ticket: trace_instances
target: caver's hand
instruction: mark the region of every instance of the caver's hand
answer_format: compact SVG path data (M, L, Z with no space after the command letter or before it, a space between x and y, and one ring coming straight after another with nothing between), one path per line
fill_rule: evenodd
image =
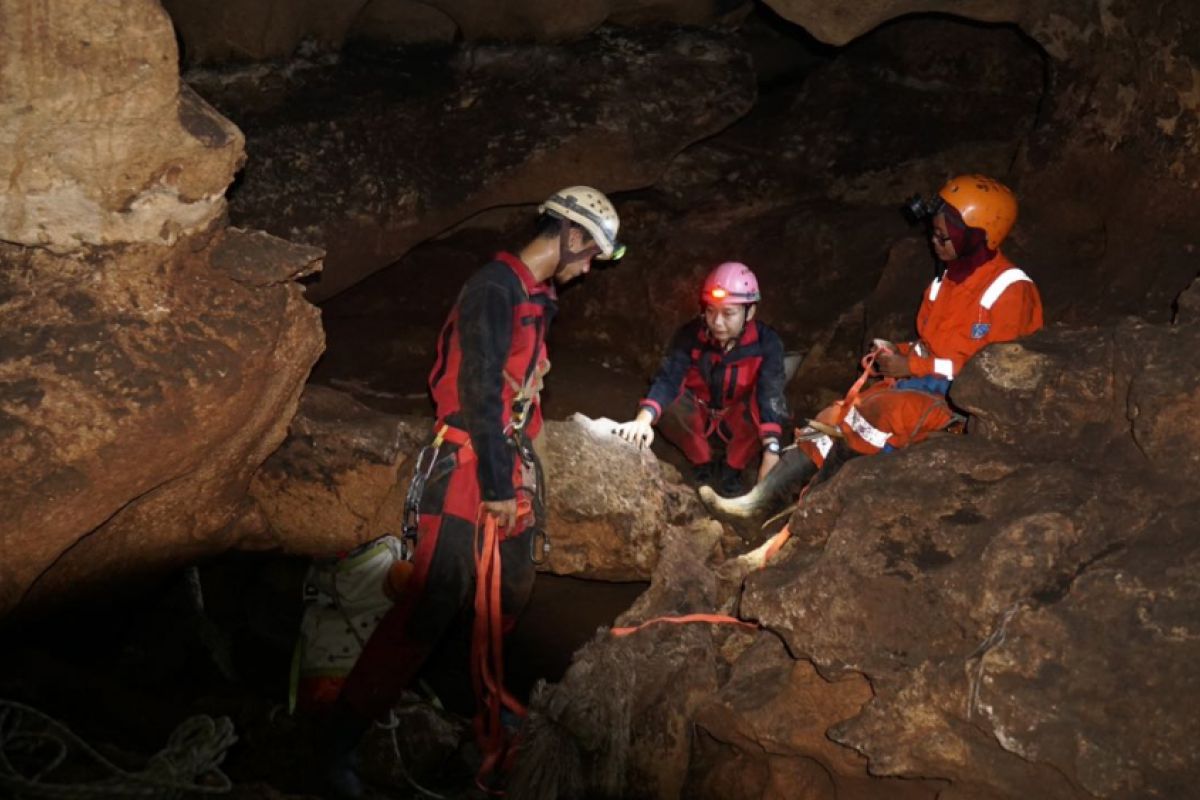
M499 527L512 529L516 524L517 520L517 502L514 497L513 499L493 501L483 501L483 505L486 512L495 518Z
M618 425L612 430L616 435L640 448L648 447L653 441L654 435L650 412L642 409L634 420Z
M885 377L898 378L910 377L910 373L907 356L898 353L880 351L876 356L874 363L876 370Z

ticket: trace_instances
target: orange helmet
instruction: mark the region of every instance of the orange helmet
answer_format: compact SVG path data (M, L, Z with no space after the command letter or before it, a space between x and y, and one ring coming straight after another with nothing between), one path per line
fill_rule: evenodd
M1015 196L1010 189L992 178L976 174L957 176L947 182L939 191L939 196L957 211L968 226L981 229L986 232L987 246L990 250L996 250L1012 228L1017 218L1018 205Z

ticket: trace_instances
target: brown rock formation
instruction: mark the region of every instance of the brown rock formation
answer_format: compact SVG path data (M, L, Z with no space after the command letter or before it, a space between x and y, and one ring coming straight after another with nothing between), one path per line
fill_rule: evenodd
M400 535L403 522L403 506L412 459L428 439L428 421L397 417L372 411L341 392L315 385L307 386L289 426L288 437L256 473L249 492L262 507L277 545L289 552L329 556L347 550L384 534Z
M591 433L588 428L571 419L564 422L547 421L540 446L547 477L547 529L553 543L546 569L552 573L608 580L647 580L658 563L661 531L667 526L682 524L704 515L693 490L679 481L678 473L646 451L640 451L612 436Z
M610 191L647 186L681 148L722 128L750 109L756 93L748 60L726 36L705 32L654 31L598 34L568 46L476 46L463 50L453 62L425 60L411 64L346 60L337 66L296 72L304 81L291 86L281 76L279 90L269 93L250 85L213 72L189 76L196 87L248 133L248 147L255 154L232 201L233 220L328 249L321 281L309 287L310 300L324 299L399 258L412 246L488 207L539 202L564 184L589 183Z
M399 534L414 456L430 439L430 419L387 415L365 407L341 392L315 385L307 387L287 439L254 476L251 493L264 510L274 542L289 553L328 554L346 550L385 533ZM694 491L680 483L674 469L612 436L594 433L580 421L547 421L536 445L543 460L548 490L545 526L552 545L544 570L557 574L605 580L647 580L658 563L661 533L665 525L684 524L703 515Z
M224 193L243 157L241 133L180 83L170 21L156 2L0 4L0 169L8 178L0 202L0 467L4 516L0 523L0 614L57 601L97 583L118 583L229 549L262 524L244 495L251 475L282 437L304 378L323 346L319 320L294 280L319 269L320 250L224 226Z
M68 0L35 4L6 0L0 7L0 174L8 176L0 198L0 240L68 253L85 246L144 242L169 245L185 235L201 230L225 213L224 192L244 158L241 132L180 83L176 50L170 20L156 1L140 0L115 6Z
M1019 345L991 348L970 364L956 387L979 417L976 434L938 439L902 452L852 461L833 480L814 491L790 522L793 540L767 568L747 576L740 592L725 582L741 572L729 563L714 570L713 539L664 531L664 550L650 590L621 621L732 608L782 638L786 654L763 633L749 650L719 626L656 626L626 639L600 637L581 652L562 683L542 693L530 746L562 754L573 741L581 754L572 762L581 790L628 796L783 797L785 783L801 786L814 797L1170 797L1187 795L1200 773L1200 729L1186 701L1200 691L1192 666L1200 654L1194 620L1200 598L1185 577L1197 567L1194 431L1195 375L1175 363L1195 352L1194 326L1142 326L1102 331L1047 331ZM654 701L671 712L639 719L615 740L622 706L675 657L687 654L694 672L672 697ZM562 775L532 777L531 798L548 786L572 786ZM693 725L701 727L685 760L673 744ZM635 638L652 642L662 661L642 661ZM708 699L693 689L695 681L716 681ZM1181 438L1175 448L1158 432L1169 428ZM652 764L638 759L656 746L661 757ZM619 763L619 777L596 766Z
M82 258L61 258L40 250L5 246L1 254L5 325L0 346L0 427L5 517L0 523L0 542L6 555L0 568L0 612L10 611L22 598L35 605L98 580L113 580L184 563L240 544L232 524L247 511L245 493L251 475L282 438L305 376L323 346L318 317L292 279L317 267L318 251L255 234L233 231L187 240L173 250L149 245L92 250ZM245 249L251 250L254 274L240 270ZM263 275L264 257L272 258L276 275Z

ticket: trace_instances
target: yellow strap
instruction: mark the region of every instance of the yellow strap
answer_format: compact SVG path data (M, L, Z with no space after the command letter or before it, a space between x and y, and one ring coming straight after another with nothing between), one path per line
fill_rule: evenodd
M432 445L435 449L440 447L444 441L445 435L449 427L448 425L443 424L440 429L436 433Z

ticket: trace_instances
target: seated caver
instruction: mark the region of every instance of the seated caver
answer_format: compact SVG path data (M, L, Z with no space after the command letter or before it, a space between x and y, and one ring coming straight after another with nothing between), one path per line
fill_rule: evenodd
M947 399L948 387L967 361L990 343L1011 341L1037 331L1043 325L1042 304L1033 280L1000 252L1000 245L1017 219L1017 202L1011 190L993 179L979 175L963 175L948 181L933 202L910 201L910 209L928 223L932 248L942 267L923 295L916 322L917 340L894 345L880 340L864 361L866 371L844 399L830 405L797 432L796 450L789 450L769 480L744 497L728 500L702 490L701 497L715 510L734 515L753 515L770 506L778 496L793 494L820 470L825 477L848 457L892 451L921 441L952 424L957 418ZM835 449L840 450L838 459L830 458Z
M741 494L741 471L761 452L759 480L772 469L779 457L781 433L788 414L783 394L785 379L783 344L775 331L755 317L761 294L756 276L746 265L730 261L717 266L706 278L701 293L701 315L679 329L634 420L617 426L615 433L643 448L652 442L654 425L690 460L697 483L715 485L723 495Z

